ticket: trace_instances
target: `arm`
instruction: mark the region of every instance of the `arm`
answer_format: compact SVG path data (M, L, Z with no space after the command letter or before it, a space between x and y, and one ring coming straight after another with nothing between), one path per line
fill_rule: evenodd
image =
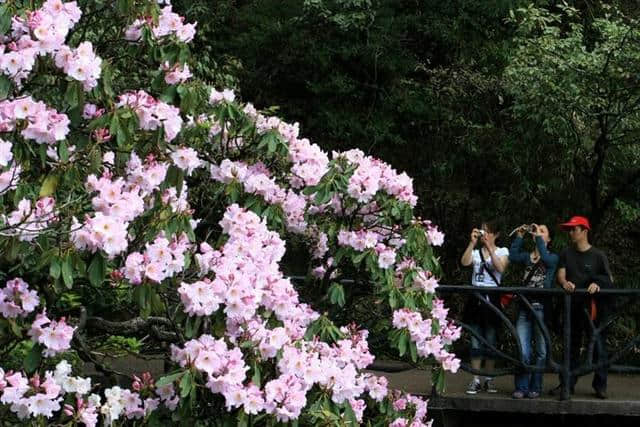
M604 271L600 274L596 275L592 278L593 281L586 290L592 294L600 291L601 288L613 288L613 278L609 266L608 260L606 256L602 252L601 257L602 266Z
M496 253L496 248L493 244L492 247L487 246L493 265L498 272L504 273L509 263L509 258L507 255L503 256L498 256Z
M472 253L475 246L474 244L470 242L464 252L461 258L461 264L466 267L470 266L473 262Z
M460 261L463 266L467 267L472 265L473 261L472 252L477 243L479 234L478 235L478 230L474 228L471 233L469 243L462 256Z
M536 236L535 240L538 251L540 255L540 258L547 268L548 269L554 269L558 266L559 259L558 255L550 252L544 242L543 238L540 236Z
M510 248L508 257L510 262L520 263L527 265L530 259L530 254L522 250L523 243L523 239L521 236L517 236L513 241Z
M557 279L559 283L564 290L568 292L573 292L575 289L575 284L574 284L566 279L566 268L561 266L558 270L557 275Z

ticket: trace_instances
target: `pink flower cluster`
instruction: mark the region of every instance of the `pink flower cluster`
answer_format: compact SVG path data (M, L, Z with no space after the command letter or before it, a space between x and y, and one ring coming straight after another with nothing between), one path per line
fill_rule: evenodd
M60 411L63 398L66 393L75 393L77 397L76 402L77 409L65 404L65 410L67 414L72 407L76 420L83 423L88 427L93 427L97 425L97 411L100 406L100 397L94 394L85 399L80 396L89 394L91 389L91 378L70 377L71 367L64 359L56 367L54 372L47 371L43 378L37 373L30 378L25 377L21 372L5 373L0 367L0 402L10 405L10 410L16 414L20 419L43 416L47 418L52 418L55 412Z
M64 3L60 0L46 0L41 8L28 14L26 19L15 15L12 20L12 32L8 44L0 46L0 70L13 79L19 87L32 70L37 56L49 54L55 55L55 65L60 68L70 77L83 83L86 92L96 86L101 72L101 59L94 54L91 42L82 42L77 49L73 49L64 44L66 38L70 30L80 20L81 12L75 1ZM8 46L9 52L4 51Z
M456 373L460 365L460 360L447 350L447 346L460 337L461 329L445 318L449 309L445 309L442 300L435 298L433 302L432 314L433 318L423 319L420 313L406 309L402 309L394 311L393 318L393 326L398 329L406 328L409 332L411 338L416 344L418 354L423 357L427 358L433 356L437 361L441 363L444 369Z
M144 130L154 131L161 127L164 129L164 134L165 140L169 142L177 136L182 127L183 121L180 115L180 110L176 107L157 100L143 90L135 92L128 92L119 96L117 104L118 107L130 107L138 116L140 128Z
M380 268L387 269L394 265L396 260L396 251L393 247L388 246L381 242L386 237L377 231L365 230L352 231L342 230L338 233L337 241L339 245L352 248L358 251L365 251L372 248L378 256L378 264Z
M329 162L328 157L317 144L311 144L307 138L300 139L294 138L289 140L289 158L292 163L290 183L293 188L299 188L303 186L310 186L318 184L321 178L328 170L328 166Z
M188 43L193 40L196 31L195 28L197 24L195 23L184 24L184 18L173 12L171 6L165 6L161 11L157 25L153 25L151 21L139 19L135 20L133 24L126 29L125 34L125 39L131 41L136 41L140 39L142 35L142 26L150 24L152 33L155 38L161 38L173 35L181 42Z
M307 204L305 198L291 189L286 191L276 183L274 178L270 177L265 167L261 164L248 166L242 162L235 162L225 158L219 165L211 165L210 169L211 177L216 181L225 183L229 183L235 180L243 185L245 191L249 193L259 195L269 204L278 204L282 206L285 216L286 223L289 230L298 233L305 231L307 225L304 216Z
M426 229L425 234L430 245L435 246L440 246L444 243L444 239L445 235L440 231L438 227L429 220L421 220L419 217L412 222L416 224L421 224Z
M45 348L42 354L49 358L69 349L71 340L74 332L76 328L68 325L64 318L57 320L51 320L47 317L46 310L37 315L31 326L29 333L33 341L42 344Z
M170 156L174 164L179 168L185 171L189 177L194 170L202 165L202 161L198 157L197 151L192 148L188 147L177 148Z
M373 200L373 197L381 190L401 201L405 202L414 207L417 202L417 198L414 194L412 180L405 172L399 174L387 164L378 159L367 156L361 151L357 149L338 154L337 156L346 158L350 162L357 165L357 168L349 180L348 193L352 197L361 203L367 203Z
M128 236L127 231L129 223L145 211L145 203L144 198L156 191L165 179L169 164L157 161L150 156L144 164L135 153L131 153L127 166L127 174L126 179L113 177L110 171L105 171L100 179L91 174L87 179L86 185L87 191L99 193L92 200L92 204L97 213L86 217L82 225L73 217L73 223L71 237L76 248L93 252L103 250L109 257L113 257L125 251L128 246ZM105 153L105 159L112 161L113 153Z
M162 69L165 73L165 82L170 85L174 85L185 81L189 79L193 76L189 68L188 64L180 65L182 64L175 64L171 66L171 65L167 62L162 65Z
M188 190L187 186L185 182L183 182L183 186L180 195L178 196L176 187L169 187L163 192L161 197L162 203L170 207L171 211L175 213L183 213L190 214L192 213L190 205L188 202ZM197 225L197 221L191 219L190 221L193 229Z
M228 409L240 407L247 413L254 414L265 411L283 422L297 418L307 403L306 395L314 384L331 391L335 403L352 402L356 410L364 412L364 402L356 398L367 391L373 399L381 401L388 394L386 379L360 373L374 360L367 346L367 332L349 328L340 329L345 337L332 346L318 341L308 342L303 340L307 325L319 316L297 300L298 296L290 281L282 277L278 263L284 253L284 243L276 233L269 231L257 215L233 205L227 209L219 225L230 238L221 249L215 250L205 243L200 244L200 253L195 256L202 274L215 273L215 280L205 278L192 284L182 283L179 292L187 313L191 315L208 316L223 308L227 318L227 338L235 345L234 366L240 370L228 378L229 349L225 342L206 335L185 345L184 349L173 348L174 359L183 367L192 364L198 369L222 379L208 385L214 393L223 393ZM244 384L246 369L240 348L247 340L263 360L272 359L279 355L277 377L267 382L262 390L252 383ZM273 313L282 326L268 327L260 313Z
M55 200L51 197L43 197L36 202L33 208L30 200L22 199L18 204L17 209L13 211L4 219L9 228L3 232L8 235L16 235L20 241L31 241L38 236L41 232L49 227L54 222L58 220L55 210Z
M30 290L27 283L20 278L16 278L7 281L5 287L0 290L0 314L6 318L24 317L35 310L40 301L36 291Z
M401 417L396 418L393 422L389 424L389 427L431 427L433 422L432 420L425 423L424 420L427 414L427 402L417 396L413 396L409 394L403 396L399 396L392 404L393 409L398 412L409 412L409 418ZM411 412L413 413L411 418Z
M0 139L0 166L5 167L9 165L13 159L12 147L13 147L12 143Z
M70 121L66 115L49 108L42 101L36 102L29 96L9 101L7 100L0 102L0 132L9 132L16 129L18 123L26 123L26 126L21 125L20 128L24 127L21 131L21 135L26 139L30 139L39 144L53 144L58 141L65 139L69 131L69 127Z
M289 159L292 163L290 172L289 183L294 188L300 188L304 186L316 185L328 169L329 160L327 154L322 151L318 145L312 144L307 138L299 139L299 127L298 123L291 125L274 116L268 117L258 113L252 104L247 104L243 110L248 116L254 119L257 131L262 134L275 129L288 145L289 149ZM227 89L222 92L213 91L211 100L213 104L223 99L231 103L235 97L232 91Z
M435 294L435 289L439 286L438 281L435 276L434 276L429 272L425 271L419 268L413 283L420 289L429 294Z
M210 94L209 102L213 105L219 104L224 101L230 103L235 100L236 96L233 90L229 89L223 89L222 91L218 91L213 87Z
M202 335L199 339L186 342L183 349L172 345L171 350L171 359L183 367L192 366L207 374L207 386L214 393L227 393L229 389L242 384L246 377L246 373L249 369L244 362L243 355L239 348L229 348L223 339L216 339L209 335Z
M0 368L0 383L4 383L6 387L0 387L2 394L0 401L5 404L11 405L10 409L22 420L31 416L35 417L42 416L49 418L53 417L53 413L61 409L60 405L62 390L59 384L56 383L51 372L47 372L43 382L38 374L34 375L30 380L25 377L19 372L5 374Z
M179 236L174 236L170 241L162 232L156 238L153 243L147 243L145 253L135 252L128 255L122 272L125 278L133 284L140 284L145 279L158 283L182 271L184 267L185 259L185 253L191 246L187 235L183 233Z
M95 54L91 42L86 41L79 44L75 50L66 46L62 46L55 55L55 61L56 65L72 78L83 83L84 90L88 91L97 86L97 82L100 77L102 59Z
M13 190L17 187L19 180L21 172L21 167L18 165L11 165L9 169L1 173L0 174L0 195Z
M91 379L72 376L72 367L65 359L56 365L55 371L46 371L43 378L37 373L30 378L25 377L21 372L6 372L0 367L0 403L11 405L10 410L23 420L41 416L49 419L59 416L55 413L61 411L73 421L81 423L88 427L97 427L99 414L103 416L104 425L109 425L123 418L132 419L141 419L160 407L161 403L170 410L175 410L179 401L172 384L160 387L155 386L150 374L143 374L141 379L134 375L133 391L115 386L105 390L105 403L101 404L101 397L96 394L90 394L92 388ZM61 405L66 394L75 394L74 404ZM142 392L147 397L143 399Z

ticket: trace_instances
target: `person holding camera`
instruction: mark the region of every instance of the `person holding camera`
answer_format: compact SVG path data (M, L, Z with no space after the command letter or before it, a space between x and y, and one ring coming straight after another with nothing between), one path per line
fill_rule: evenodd
M559 258L557 254L551 253L548 249L548 245L551 239L548 228L544 225L531 224L523 225L516 229L516 237L512 243L509 253L509 260L514 263L525 265L524 277L522 286L534 288L551 288L554 280ZM544 307L542 298L532 295L526 297L532 306L532 310L521 301L518 307L516 325L516 330L520 341L523 364L528 365L534 360L536 368L545 368L547 356L547 346L540 326L544 321ZM515 390L511 396L516 399L529 398L537 398L541 395L543 374L541 371L530 374L523 369L514 376ZM535 244L534 250L530 252L523 249L524 237L527 232L533 237ZM532 356L535 349L535 357Z
M508 256L509 252L506 247L496 247L496 239L500 236L495 222L483 222L480 229L475 228L471 231L469 243L461 258L461 264L466 267L473 266L471 284L480 288L495 287L499 286L503 274L507 268L509 261ZM484 359L486 371L493 371L495 366L494 353L475 336L482 337L489 344L495 348L497 344L497 329L501 320L487 304L499 305L499 295L495 294L490 298L485 294L486 303L474 297L466 305L463 316L465 321L474 332L471 337L471 367L475 370L480 370ZM474 395L483 389L490 393L497 393L492 377L485 377L482 383L478 375L474 376L465 393Z

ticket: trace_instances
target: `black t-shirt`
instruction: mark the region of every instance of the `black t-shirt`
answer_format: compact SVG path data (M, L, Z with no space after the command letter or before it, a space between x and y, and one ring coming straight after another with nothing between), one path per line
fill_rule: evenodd
M558 268L566 268L566 279L574 283L577 288L586 288L592 282L594 277L599 276L608 276L613 281L606 255L601 251L593 247L589 248L587 251L581 252L571 247L564 250L560 255Z

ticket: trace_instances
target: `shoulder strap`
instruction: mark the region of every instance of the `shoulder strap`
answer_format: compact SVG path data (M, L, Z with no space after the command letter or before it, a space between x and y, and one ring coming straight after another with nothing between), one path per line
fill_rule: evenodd
M479 248L479 252L482 263L482 269L487 272L497 285L500 285L500 281L498 280L497 279L493 272L488 268L483 254L482 248Z
M539 260L532 268L528 274L525 278L522 285L526 287L535 273L542 265L542 260Z

